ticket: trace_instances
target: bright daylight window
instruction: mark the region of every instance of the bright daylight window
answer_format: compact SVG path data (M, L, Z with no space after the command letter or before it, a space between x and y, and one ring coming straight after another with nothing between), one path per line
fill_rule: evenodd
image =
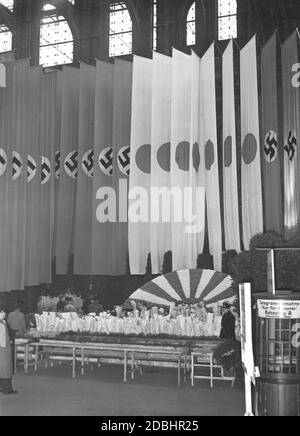
M50 4L46 4L43 8L41 13L40 32L40 59L39 63L45 67L50 66L66 64L69 64L73 62L74 47L74 42L72 33L67 21L64 17L59 14L54 6ZM74 5L74 0L70 2Z
M195 45L196 43L196 7L195 3L193 3L189 10L187 17L187 44L188 46Z
M153 0L153 49L154 51L157 50L157 0Z
M238 37L237 36L237 0L218 0L218 40L224 40Z
M12 34L8 27L4 24L0 24L0 51L1 53L11 51L12 49ZM10 10L12 11L13 10L14 0L1 0L0 3L2 4Z
M132 21L128 10L125 2L113 2L110 6L110 33L109 56L111 57L129 54L133 53L132 52Z

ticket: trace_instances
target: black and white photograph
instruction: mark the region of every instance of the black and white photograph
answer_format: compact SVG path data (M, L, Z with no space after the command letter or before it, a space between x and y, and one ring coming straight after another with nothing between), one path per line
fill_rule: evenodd
M151 431L203 431L202 417L300 416L300 0L0 0L0 417L94 417L94 431L132 433Z

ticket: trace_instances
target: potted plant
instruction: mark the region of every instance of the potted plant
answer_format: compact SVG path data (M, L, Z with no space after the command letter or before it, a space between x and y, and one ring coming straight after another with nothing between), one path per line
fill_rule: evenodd
M215 362L223 368L225 375L230 375L228 374L234 373L237 379L241 379L243 375L243 370L241 356L241 345L239 341L227 340L217 346L214 351L214 358Z

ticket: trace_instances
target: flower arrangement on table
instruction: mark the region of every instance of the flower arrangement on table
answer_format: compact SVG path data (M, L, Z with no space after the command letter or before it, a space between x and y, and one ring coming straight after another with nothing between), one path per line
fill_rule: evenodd
M140 312L137 310L129 313L125 317L120 307L116 311L116 316L108 312L103 312L98 315L94 314L79 316L77 312L63 313L49 312L45 311L41 314L35 315L37 331L42 334L48 333L55 334L68 333L66 332L112 335L118 334L140 336L138 335L148 336L152 335L157 336L196 337L219 337L221 325L220 317L210 313L204 318L194 316L188 313L186 314L180 313L176 316L172 313L167 313L159 312L158 308L154 308Z
M65 298L70 298L71 300L72 305L74 306L77 312L81 311L82 309L84 300L79 296L75 293L70 292L72 291L67 291L65 295Z
M48 295L42 295L39 300L37 304L37 307L38 313L49 312L56 312L59 299L58 297L52 297ZM76 312L80 312L82 310L83 304L83 299L75 293L72 293L71 291L67 291L64 295L64 299L69 298L70 300L71 305L75 308Z
M39 313L45 312L55 312L56 310L57 304L60 298L48 296L42 295L44 296L41 296L37 304L37 308Z

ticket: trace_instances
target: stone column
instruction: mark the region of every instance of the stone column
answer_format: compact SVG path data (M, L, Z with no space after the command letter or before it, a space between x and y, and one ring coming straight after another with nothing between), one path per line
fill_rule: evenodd
M39 49L40 27L40 16L41 0L15 0L15 10L14 8L16 26L13 38L13 47L17 59L29 57L32 65L37 65L39 62Z
M78 13L78 24L80 37L79 38L79 59L87 63L93 63L95 59L108 60L109 56L109 20L110 0L77 0L76 6Z
M128 3L129 10L131 14L133 27L133 54L146 57L151 57L152 50L153 44L152 45L153 27L153 5L152 0L145 0L142 2L133 1ZM132 3L132 7L130 7L130 3Z

